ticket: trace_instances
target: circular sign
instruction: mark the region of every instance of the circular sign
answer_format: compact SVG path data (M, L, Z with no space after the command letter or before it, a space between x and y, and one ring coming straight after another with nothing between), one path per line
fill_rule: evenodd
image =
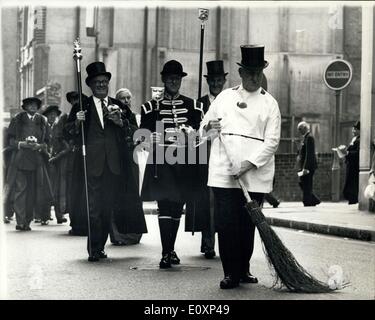
M323 78L325 83L327 87L333 90L341 90L348 86L351 81L352 77L352 66L347 60L337 59L330 62L325 69Z

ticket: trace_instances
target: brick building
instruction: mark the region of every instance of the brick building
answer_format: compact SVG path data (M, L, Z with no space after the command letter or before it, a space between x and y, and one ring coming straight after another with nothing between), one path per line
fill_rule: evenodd
M297 123L302 120L310 121L319 153L330 153L333 146L335 99L334 93L324 85L322 78L323 71L328 62L336 58L344 58L353 65L353 76L351 84L343 91L342 106L340 118L340 145L350 142L351 126L360 116L362 10L360 6L331 3L291 4L287 6L275 3L271 5L245 2L234 6L222 5L218 2L207 2L210 16L205 29L204 60L224 59L225 69L229 72L227 86L234 86L240 82L236 61L240 61L240 45L247 43L261 43L266 45L266 59L271 63L264 72L268 80L268 91L278 100L282 114L282 140L278 151L280 164L289 159L289 166L293 165L295 158L283 154L295 153L298 140L296 129ZM18 101L29 95L38 95L46 104L57 103L67 113L70 107L65 98L65 93L76 88L74 63L72 57L73 41L80 36L83 57L82 69L97 58L105 62L112 75L110 90L111 96L119 87L128 87L134 95L133 105L139 106L150 97L150 86L161 85L159 72L166 60L175 59L181 61L188 75L182 82L182 93L195 98L198 93L198 84L200 29L197 7L192 7L187 1L180 5L169 6L165 1L162 6L146 6L141 2L130 7L122 2L114 7L78 7L53 5L34 7L28 6L16 8L17 18L13 23L18 36L19 76L12 80L12 85L19 88ZM320 158L324 163L323 167L330 172L329 157L323 154ZM16 9L2 8L3 17ZM279 173L280 184L288 175ZM203 79L203 94L209 89ZM88 88L84 86L84 93L89 94Z

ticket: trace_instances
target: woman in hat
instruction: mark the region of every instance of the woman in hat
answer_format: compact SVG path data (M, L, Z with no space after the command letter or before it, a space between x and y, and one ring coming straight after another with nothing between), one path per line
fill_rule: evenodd
M6 180L6 187L5 198L12 197L17 223L16 230L25 231L31 230L30 224L35 213L39 212L45 208L46 204L51 203L53 198L44 157L48 156L47 152L48 134L48 125L45 117L37 113L41 106L41 101L37 98L31 97L23 100L22 108L25 110L19 113L12 119L8 129L9 143L14 150L7 175Z
M345 156L346 168L346 176L344 188L343 193L344 197L348 202L350 204L354 204L358 203L359 179L359 160L360 138L360 121L358 121L352 126L352 131L353 137L351 142L347 148L343 152L347 155Z

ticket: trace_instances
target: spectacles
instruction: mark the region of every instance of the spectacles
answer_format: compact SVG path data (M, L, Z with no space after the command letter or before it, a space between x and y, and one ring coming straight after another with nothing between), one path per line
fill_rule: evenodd
M97 80L92 82L97 86L103 85L104 86L109 84L109 81L107 80L100 80L102 81Z

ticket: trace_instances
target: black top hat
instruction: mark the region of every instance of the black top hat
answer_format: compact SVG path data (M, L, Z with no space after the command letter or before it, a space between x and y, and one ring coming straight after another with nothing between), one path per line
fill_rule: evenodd
M236 63L239 65L244 68L252 70L257 69L263 69L267 67L269 63L268 62L264 60L264 45L242 45L241 47L240 45L242 58L241 63Z
M353 127L357 129L358 130L360 130L360 121L356 121L353 125Z
M73 91L66 93L66 98L69 103L72 103L72 99L78 99L79 95L78 92L74 91ZM88 98L85 94L82 94L82 99L84 100Z
M183 69L182 64L175 60L170 60L164 64L163 69L160 73L161 75L174 74L180 75L183 77L187 76L187 73L183 72Z
M225 74L224 69L224 65L222 60L213 60L215 61L210 61L206 63L207 69L207 75L204 75L204 77L218 76L222 75L226 76L228 73L226 72Z
M31 103L36 102L38 106L38 109L40 109L42 102L41 100L35 97L29 97L22 100L22 106L20 106L24 109L25 109L25 105L27 105Z
M101 75L105 75L109 78L108 80L112 79L111 78L111 73L106 71L106 68L104 63L102 62L93 62L86 67L86 70L88 75L85 81L88 86L90 81L90 80L95 77Z
M56 111L59 116L61 113L60 109L59 111L59 106L55 105L49 105L43 112L42 114L46 116L47 114L51 112Z

